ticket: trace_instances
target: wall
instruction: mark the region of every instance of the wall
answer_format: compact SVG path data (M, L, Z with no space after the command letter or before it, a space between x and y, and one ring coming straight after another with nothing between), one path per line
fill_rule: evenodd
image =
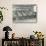
M46 37L46 0L0 0L0 6L3 7L3 6L8 8L8 12L7 10L2 10L3 12L4 19L2 23L0 23L0 42L0 46L2 46L1 43L2 40L1 39L4 38L4 32L2 31L4 26L9 25L12 29L13 31L9 33L11 34L10 35L14 32L16 33L16 37L23 37L21 36L25 37L29 37L32 33L33 35L33 30L36 31L40 31L44 33L45 37ZM12 5L15 4L37 4L37 8L38 6L37 10L38 8L37 13L38 11L37 16L37 23L13 23L12 18ZM45 46L46 44L46 38L45 39Z

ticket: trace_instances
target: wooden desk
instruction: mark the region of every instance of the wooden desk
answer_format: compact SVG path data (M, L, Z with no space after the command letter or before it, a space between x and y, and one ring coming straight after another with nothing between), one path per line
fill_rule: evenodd
M42 45L42 46L44 46L44 38L40 40L39 39L27 39L26 38L24 39L24 38L20 38L20 39L2 39L2 46L4 46L5 40L7 42L7 41L11 41L11 45L9 45L9 46L14 46L12 45L13 42L16 42L16 46L41 46ZM41 41L41 43L39 41ZM39 45L40 43L41 45ZM41 44L42 43L42 44ZM8 46L8 45L7 46Z

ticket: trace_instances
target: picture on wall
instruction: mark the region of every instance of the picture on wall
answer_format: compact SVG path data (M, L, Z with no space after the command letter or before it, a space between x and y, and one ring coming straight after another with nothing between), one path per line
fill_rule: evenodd
M26 5L19 4L21 5L13 5L13 22L20 23L26 23L37 22L37 5L35 4L31 4L29 5L30 4Z

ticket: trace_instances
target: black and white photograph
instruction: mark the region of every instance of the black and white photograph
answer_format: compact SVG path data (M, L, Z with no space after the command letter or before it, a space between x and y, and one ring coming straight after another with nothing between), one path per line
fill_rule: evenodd
M31 4L25 5L19 4L21 5L13 5L13 22L22 23L26 23L37 22L37 5L35 4Z

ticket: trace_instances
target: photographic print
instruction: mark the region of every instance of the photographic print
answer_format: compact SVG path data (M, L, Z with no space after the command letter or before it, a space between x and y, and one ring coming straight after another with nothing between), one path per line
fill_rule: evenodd
M13 5L13 22L16 22L19 23L17 22L22 23L26 23L37 22L37 5L35 4L31 5Z

